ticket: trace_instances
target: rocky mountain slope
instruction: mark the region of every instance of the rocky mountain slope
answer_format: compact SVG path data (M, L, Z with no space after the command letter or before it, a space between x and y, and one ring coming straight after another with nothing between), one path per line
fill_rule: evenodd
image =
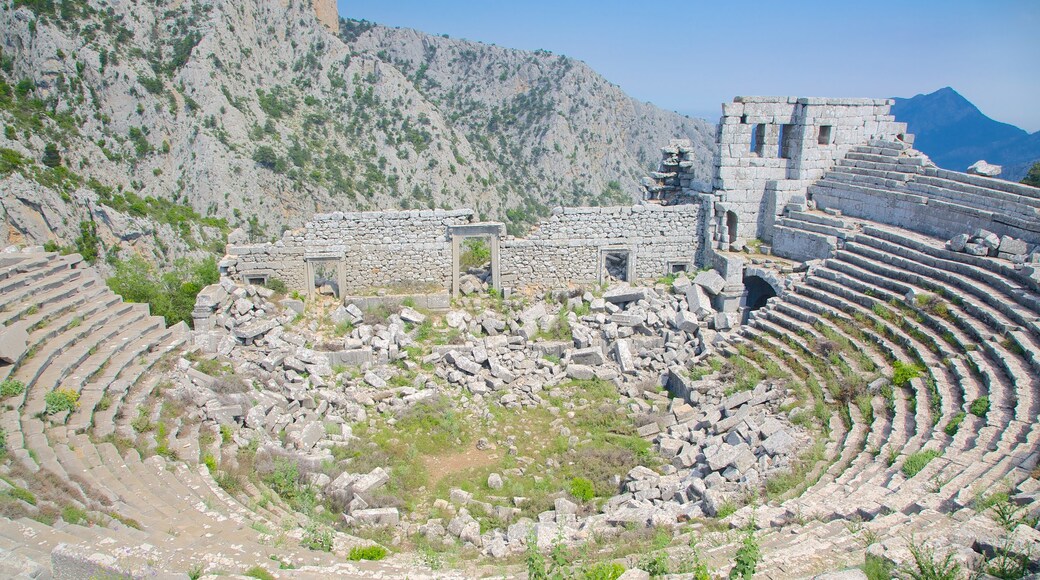
M916 136L915 147L926 153L941 167L962 172L979 159L1003 166L1002 178L1017 181L1023 177L1033 163L1040 158L1040 132L1032 134L1012 125L995 121L984 114L973 104L949 86L928 94L922 94L909 98L896 98L892 111L897 120L908 123L908 130Z
M530 53L341 19L334 32L334 3L262 0L248 3L163 1L145 4L123 0L12 0L0 5L0 125L0 190L6 225L0 243L54 241L113 253L131 249L155 258L217 250L229 229L241 226L255 239L271 238L317 211L389 208L475 207L482 218L506 220L516 234L555 204L584 205L627 202L639 195L639 179L657 164L658 148L674 137L691 138L708 172L713 126L635 101L580 62L544 52Z

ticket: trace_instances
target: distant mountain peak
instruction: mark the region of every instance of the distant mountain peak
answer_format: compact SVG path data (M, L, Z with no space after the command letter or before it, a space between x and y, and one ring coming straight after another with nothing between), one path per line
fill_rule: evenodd
M892 111L897 120L907 123L909 132L915 135L915 147L929 155L940 167L964 172L973 162L983 159L1006 167L1001 177L1014 180L1020 179L1021 167L1040 157L1040 133L1032 135L1017 127L991 119L952 87L947 86L927 94L919 94L911 98L896 98Z

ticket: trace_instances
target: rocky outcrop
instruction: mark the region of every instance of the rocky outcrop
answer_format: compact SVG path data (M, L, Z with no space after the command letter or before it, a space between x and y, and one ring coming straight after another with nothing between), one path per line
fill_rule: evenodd
M313 6L316 18L327 30L333 33L338 33L339 29L339 17L337 5L335 0L313 0Z

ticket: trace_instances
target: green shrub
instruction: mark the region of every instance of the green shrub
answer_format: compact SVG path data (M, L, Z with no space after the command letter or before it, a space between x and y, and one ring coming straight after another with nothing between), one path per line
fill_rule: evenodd
M958 412L952 417L945 427L944 430L945 433L950 436L954 436L959 429L960 424L961 424L966 416L965 412Z
M598 563L587 564L582 566L578 577L582 580L617 580L625 571L624 566L619 563L613 562L596 562Z
M892 381L895 386L900 387L906 387L912 379L920 377L923 371L919 366L898 361L893 364L894 373Z
M75 240L76 251L81 255L84 260L91 264L95 264L100 253L99 249L101 242L100 238L97 234L95 221L90 220L84 220L79 223L80 234Z
M217 461L215 457L210 453L205 453L202 458L202 462L207 468L210 473L215 473L217 470Z
M7 437L6 430L0 427L0 455L5 454L7 449Z
M959 563L955 560L953 551L949 551L941 558L936 554L935 550L918 544L911 538L909 549L914 561L912 566L907 566L904 572L906 576L915 580L956 580L961 578L961 568Z
M22 393L26 386L20 381L13 379L7 379L0 383L0 399L17 395Z
M481 267L490 261L491 257L491 249L485 238L468 238L463 241L463 251L460 257L460 268L464 270L473 267Z
M45 394L45 410L46 414L51 415L76 409L79 405L79 393L70 389L64 388L60 388Z
M762 555L759 543L755 535L755 530L752 524L746 528L741 545L734 557L734 567L730 570L729 579L741 578L745 580L749 580L753 578L758 564L762 559Z
M370 546L356 546L351 549L348 558L349 560L354 561L367 560L376 561L384 559L388 554L387 550L381 546L377 545L372 545Z
M668 556L664 551L657 551L645 556L638 562L638 568L648 573L652 578L666 575L670 573L670 566Z
M902 467L902 471L906 477L911 478L921 471L930 461L940 455L939 451L931 450L924 450L912 454L908 456Z
M971 403L969 410L972 414L978 416L976 417L984 418L990 409L990 402L988 396L984 396L977 399Z
M297 494L299 486L299 472L297 464L291 460L283 458L275 459L274 470L263 478L266 484L285 499L289 500Z
M182 321L191 324L196 297L202 288L219 280L219 272L214 258L210 257L199 261L177 260L169 272L159 274L154 267L138 255L124 261L115 261L115 274L106 281L108 287L128 302L145 303L150 305L152 314L165 317L166 325L170 326Z
M592 499L595 495L594 487L592 481L581 477L576 477L571 480L570 487L570 492L572 496L582 502L586 502Z
M277 293L282 294L286 294L288 290L287 286L284 281L278 278L269 278L264 285L267 288Z
M42 162L45 166L53 168L61 166L62 159L59 151L57 147L54 143L47 143L45 146Z

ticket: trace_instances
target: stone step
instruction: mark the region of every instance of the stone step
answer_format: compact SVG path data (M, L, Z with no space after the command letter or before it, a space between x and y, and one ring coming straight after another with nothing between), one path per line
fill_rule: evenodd
M49 321L47 325L36 329L29 333L29 339L27 343L27 351L21 355L14 364L0 368L0 380L13 376L27 360L25 355L40 349L46 344L57 339L61 335L81 326L86 322L101 324L97 319L111 315L110 309L119 304L118 297L109 296L101 289L94 289L87 292L89 306L81 306L77 308L71 308L63 312L55 312L58 317ZM90 327L81 329L77 336L85 332Z
M101 417L110 422L129 387L140 375L150 369L166 351L184 342L185 337L173 328L167 328L148 333L127 343L129 347L111 360L103 372L81 388L80 407L73 413L68 422L69 428L76 431L85 431L92 423L97 413L102 413ZM97 406L106 393L109 395L108 405L111 415L105 415L103 410L97 410Z
M76 269L61 269L53 276L37 285L28 285L15 291L4 297L3 310L0 310L0 324L9 325L16 321L25 320L30 324L28 311L34 308L41 311L41 317L46 316L45 312L52 303L71 301L87 288L99 286L98 277L89 275L88 271Z
M1026 307L1040 314L1040 297L1035 293L1040 291L1040 284L1024 276L1005 261L985 256L975 256L960 252L954 252L945 248L945 242L889 226L870 224L863 227L863 234L890 242L904 247L917 253L918 260L931 266L951 271L966 272L961 268L973 268L979 270L985 270L997 276L991 283L996 285L1004 292Z
M77 324L73 322L76 318L70 314L62 326L49 331L42 329L37 332L48 332L54 335L51 339L38 341L32 334L29 340L34 346L38 345L35 351L31 349L27 354L34 354L31 358L22 357L18 364L12 365L15 369L11 375L24 383L27 387L23 400L39 376L52 360L79 342L89 337L110 322L128 314L133 310L130 304L122 304L118 300L104 303L113 305L105 307L95 316L83 319Z
M71 256L65 257L53 254L40 260L33 259L14 266L13 270L7 270L7 277L0 281L0 304L7 306L10 300L23 295L17 290L36 287L37 284L44 283L52 276L59 275L72 268L78 261Z
M100 349L102 344L128 329L135 334L152 329L161 324L155 319L147 316L147 308L127 308L124 312L73 344L67 343L60 353L52 352L46 365L36 370L31 381L25 381L28 386L24 412L33 415L45 410L44 399L45 395L58 386L62 378L76 368L91 356L94 349Z
M1035 313L1016 302L1013 290L1006 281L993 273L954 262L946 262L927 257L909 248L868 235L861 235L847 243L845 249L872 258L878 262L904 270L908 280L918 280L917 285L924 284L956 297L967 305L971 305L985 312L976 316L990 318L994 332L1004 335L1011 327L1024 326L1027 321L1035 321Z
M992 187L1002 184L1003 180L989 180L979 183L968 183L959 179L951 179L952 175L948 173L942 176L938 175L930 175L926 173L915 179L921 184L965 195L994 200L1010 204L1014 204L1032 208L1040 208L1040 200L1034 195L1023 195L1025 189L1018 192L1008 191L1003 188Z
M798 220L790 218L782 217L777 219L777 225L794 229L816 233L832 237L843 240L853 233L848 230L836 228L828 225L824 225L811 222Z
M46 266L57 254L53 253L37 252L25 252L23 253L12 254L6 253L0 256L0 281L5 281L15 276Z

